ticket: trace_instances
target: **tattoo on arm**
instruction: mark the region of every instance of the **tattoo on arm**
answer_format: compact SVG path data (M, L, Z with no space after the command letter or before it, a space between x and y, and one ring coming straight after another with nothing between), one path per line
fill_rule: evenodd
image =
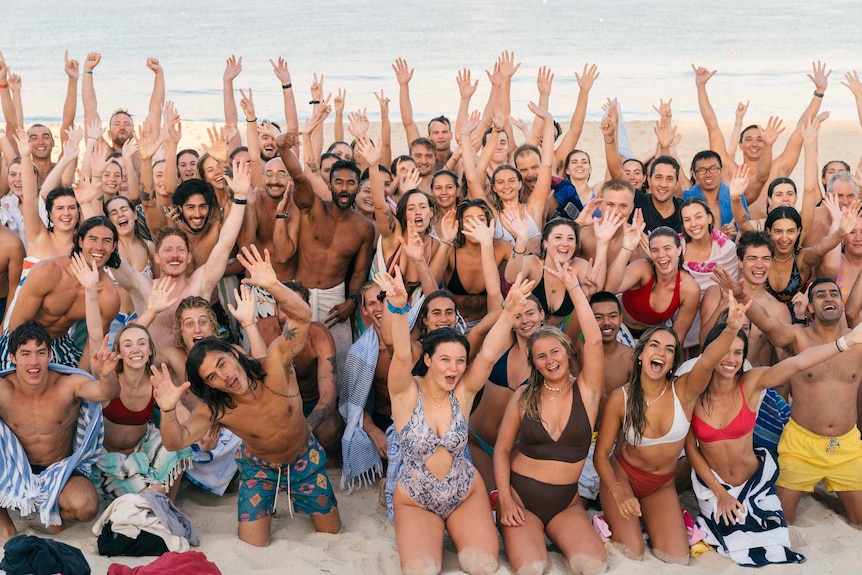
M298 328L289 322L285 322L285 325L283 329L282 334L285 340L291 341L295 338L297 334Z
M307 422L312 429L316 428L316 427L322 423L328 414L330 409L329 406L323 405L324 406L318 405L313 410L306 419Z
M386 214L387 220L387 224L391 232L395 233L396 227L396 220L391 210L387 208Z
M326 359L331 365L331 371L334 383L337 383L337 378L338 372L336 360L336 356L332 356Z

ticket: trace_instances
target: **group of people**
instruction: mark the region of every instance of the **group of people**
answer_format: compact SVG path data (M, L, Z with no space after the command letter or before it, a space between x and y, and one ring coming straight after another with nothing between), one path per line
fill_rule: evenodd
M393 150L388 98L380 91L381 134L372 134L364 111L345 114L345 93L332 100L315 74L303 127L287 61L270 60L283 94L285 125L259 120L251 90L234 90L243 59L228 57L223 76L225 127L211 129L200 150L179 149L183 126L174 103L165 99L165 71L154 57L145 63L155 76L147 116L137 129L129 111L115 111L105 134L95 95L100 54L64 62L68 81L57 161L51 129L37 123L25 131L20 81L0 59L0 99L7 126L0 143L0 363L0 421L3 467L16 470L0 480L0 534L17 533L6 509L33 512L56 530L67 520L90 521L104 499L152 489L175 499L182 476L217 494L238 483L238 537L251 545L266 546L280 491L288 509L308 514L316 530L335 534L343 528L327 467L340 465L342 489L381 484L404 573L439 573L447 531L468 574L496 572L501 542L516 574L543 574L549 563L546 536L556 544L573 573L601 573L607 568L607 539L628 558L642 558L647 544L661 561L687 564L692 549L678 492L694 489L704 541L744 566L805 561L790 545L788 529L802 496L822 481L852 525L862 526L862 442L859 429L862 287L861 173L840 159L820 165L817 136L827 114L818 114L831 70L813 64L814 93L780 153L772 150L784 126L778 118L742 128L747 105L738 107L733 133L725 140L705 87L716 71L693 66L697 98L709 136L708 148L694 155L685 173L669 101L657 107L656 144L636 155L627 139L616 101L609 100L601 126L607 171L594 179L589 154L577 148L598 69L587 65L576 77L579 93L566 133L548 111L554 74L540 67L531 125L512 118L510 81L520 68L513 53L503 52L487 75L492 87L482 112L470 110L477 83L466 68L456 74L460 101L456 120L435 116L423 136L414 119L409 90L414 71L400 57L393 65L408 150ZM862 81L851 71L845 79L862 117ZM790 174L802 155L805 172L801 200ZM324 152L326 120L335 109L334 140ZM79 79L85 127L76 126Z

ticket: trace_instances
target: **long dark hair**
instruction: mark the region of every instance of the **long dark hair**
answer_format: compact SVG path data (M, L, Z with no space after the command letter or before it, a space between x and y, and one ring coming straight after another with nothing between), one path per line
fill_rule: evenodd
M75 233L73 250L71 250L70 257L76 254L82 253L82 247L79 245L90 230L97 227L106 227L112 234L114 244L114 248L104 265L110 268L115 269L119 268L121 262L119 253L118 234L117 230L113 223L105 216L93 216L86 220L78 228Z
M413 375L418 376L423 376L428 372L428 367L425 362L425 356L433 357L434 354L439 346L444 343L453 342L461 344L465 348L466 354L469 358L470 347L470 343L464 335L458 333L454 328L445 327L433 330L426 335L422 342L422 353L419 360L413 369Z
M199 372L200 367L207 355L211 352L221 352L233 355L245 372L248 379L249 389L256 390L258 382L263 383L266 374L260 361L239 352L229 343L214 337L208 337L197 342L189 352L186 362L186 371L188 379L191 384L191 391L200 399L205 402L211 411L211 422L215 423L224 416L226 410L236 408L236 404L230 394L215 389L206 384Z
M664 325L657 325L649 328L641 335L633 350L633 366L631 378L628 384L629 388L627 396L626 411L623 430L626 434L630 428L634 433L634 445L640 444L646 424L646 405L644 393L641 381L641 371L642 363L640 357L652 335L660 331L664 331L673 335L675 346L673 361L670 369L665 376L668 381L672 380L680 362L680 341L675 331L671 328Z

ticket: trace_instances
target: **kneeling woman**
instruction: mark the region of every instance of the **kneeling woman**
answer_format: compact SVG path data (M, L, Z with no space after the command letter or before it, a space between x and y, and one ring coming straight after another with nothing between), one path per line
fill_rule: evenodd
M406 311L409 307L400 271L397 267L395 279L386 274L376 276L375 281L387 294L387 313L391 313L393 352L388 379L393 421L398 434L403 461L394 495L394 522L396 539L402 570L406 573L437 573L441 569L444 530L448 531L458 551L461 568L471 574L491 574L497 571L499 546L484 483L467 456L468 425L467 418L475 396L485 383L495 362L503 352L514 315L520 311L533 283L518 280L509 292L501 316L486 338L482 348L471 365L467 368L468 344L465 338L446 328L429 333L423 341L424 375L412 376L413 362Z
M494 470L499 493L498 517L506 553L515 573L542 574L549 567L545 534L559 547L572 571L578 573L601 573L606 569L607 557L602 542L592 527L578 494L578 483L589 449L602 395L604 367L601 332L573 269L567 264L558 264L562 272L546 271L560 279L572 300L585 340L583 366L576 379L572 342L558 329L544 326L530 336L526 346L531 370L528 384L517 389L508 404L500 427L494 452ZM511 459L512 447L520 436L519 452Z
M643 556L644 546L640 523L642 519L655 556L663 561L688 564L689 548L681 509L673 478L688 431L690 418L699 396L706 386L713 371L728 351L742 324L747 307L736 303L731 294L728 324L718 339L708 346L689 372L675 379L673 375L680 360L680 344L677 335L666 326L656 326L643 333L635 348L632 381L612 393L605 406L595 452L594 463L601 481L600 494L606 518L613 535L612 539L625 555L639 559ZM616 453L610 456L616 440ZM621 428L623 436L617 441Z
M742 373L748 344L744 332L738 333L726 355L712 373L708 385L695 407L692 419L692 430L686 443L686 453L692 468L692 483L701 511L697 524L707 533L706 542L741 565L758 567L770 563L803 562L805 558L789 549L790 544L786 521L775 488L778 472L777 463L769 451L761 447L753 448L752 437L756 419L756 410L763 392L790 379L794 375L830 358L849 346L862 342L862 324L850 334L835 341L810 348L771 367L755 368ZM706 338L706 346L722 333L723 326L717 324Z

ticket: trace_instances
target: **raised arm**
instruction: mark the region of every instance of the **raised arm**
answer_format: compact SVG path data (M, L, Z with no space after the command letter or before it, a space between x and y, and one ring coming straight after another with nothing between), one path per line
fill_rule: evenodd
M541 162L537 179L532 192L526 202L526 210L533 219L539 229L542 229L547 211L547 202L551 194L552 174L554 159L554 123L553 116L546 110L531 102L528 109L536 115L537 119L543 120L543 126Z
M369 181L371 189L371 194L374 207L375 222L377 229L383 240L387 252L392 253L398 246L399 238L402 232L401 227L386 199L382 181L379 170L380 149L375 147L366 134L362 134L356 138L356 154L364 159L368 166Z
M213 427L212 414L206 403L202 402L197 405L186 420L179 422L177 408L183 395L190 388L190 382L186 381L177 387L172 380L167 364L162 363L160 367L151 366L151 380L154 390L153 394L161 412L160 430L164 447L169 450L176 451L192 445L202 438Z
M344 141L344 124L343 115L346 99L346 90L339 89L333 101L333 107L335 112L334 131L334 141Z
M800 249L799 270L804 278L816 268L827 277L836 277L840 271L842 257L841 250L842 240L855 229L856 218L860 208L859 200L854 200L847 209L842 209L833 194L828 194L824 199L824 204L827 208L832 218L829 235L814 246Z
M734 221L739 230L739 234L745 231L757 231L755 227L752 223L746 210L742 202L749 179L749 169L743 161L734 171L729 186L732 212Z
M43 182L40 192L40 196L44 202L50 191L63 184L63 176L66 171L76 163L79 153L79 144L83 135L81 131L74 128L74 125L68 132L65 141L62 146L63 152L57 163L51 170Z
M618 114L618 103L616 99L612 101L609 99L607 113L601 124L601 130L603 138L606 160L607 170L611 178L621 179L625 179L625 175L622 167L623 161L619 153L616 140L619 119Z
M803 139L804 159L804 178L802 203L800 214L802 222L801 232L803 240L806 233L811 230L813 226L816 209L823 197L820 187L818 161L818 141L821 122L816 120L807 121L801 131Z
M786 324L771 316L757 301L751 300L751 304L748 308L746 314L754 325L764 333L775 348L786 348L795 342L795 333L793 326ZM743 290L742 285L731 277L729 273L719 265L713 272L713 278L721 289L729 290L738 302L744 303L751 299Z
M746 103L739 102L735 112L735 122L732 131L727 140L726 148L730 157L735 157L737 152L739 139L743 125L745 113L746 113L749 106L750 101L746 101Z
M89 347L92 351L90 355L90 370L95 379L81 378L75 392L77 398L87 401L107 401L118 397L121 389L116 371L116 367L120 360L120 355L108 349L108 337L107 335L94 346Z
M87 125L101 121L97 109L97 101L94 84L93 74L96 67L100 63L101 57L100 53L93 52L88 54L83 64L84 72L82 79L82 85L81 94L84 111L84 121Z
M392 67L395 72L397 81L399 85L399 103L402 123L405 130L407 142L411 142L420 137L419 131L413 119L413 111L409 91L409 83L413 76L414 69L408 68L408 64L403 58L398 57Z
M862 83L856 70L852 70L845 74L845 81L841 84L847 87L853 95L855 100L858 118L861 126L862 124Z
M154 82L148 108L148 114L144 123L151 129L158 132L161 126L161 117L162 111L165 101L165 78L164 71L157 58L147 58L146 65L154 74Z
M459 70L456 76L460 96L458 114L456 118L455 128L454 132L457 138L462 132L461 127L467 119L469 112L470 101L478 86L478 80L471 82L471 71L465 67L463 70Z
M796 165L802 149L803 141L801 134L801 127L808 121L813 121L818 113L828 86L828 78L831 74L831 70L826 71L826 64L819 61L812 63L812 73L807 75L814 85L814 92L808 105L800 117L794 130L790 136L783 152L773 160L773 167L771 173L781 175L791 173Z
M75 122L77 99L77 83L79 76L79 64L77 60L69 59L68 54L68 50L66 50L64 56L64 69L68 78L66 94L64 102L60 135L62 145L67 137L67 130L72 127Z
M6 132L9 136L10 142L14 143L13 134L15 134L17 129L24 127L18 125L16 112L9 83L9 71L2 53L0 53L0 103L6 124Z
M201 271L200 282L202 294L209 294L223 275L243 222L250 185L250 167L236 161L233 168L234 178L224 176L227 184L233 192L233 205L220 230L218 240L205 263L199 267L197 271Z
M728 169L736 165L734 159L729 157L726 149L723 135L719 126L715 112L711 104L707 93L706 86L707 82L715 75L716 70L711 71L702 67L697 67L692 63L692 69L695 74L695 81L699 108L708 132L709 144L710 149L714 151L720 155L722 159L722 164Z
M579 89L576 105L571 118L569 126L554 154L555 167L562 166L567 156L576 146L582 132L588 104L589 93L595 81L600 74L595 64L591 65L585 64L581 74L575 74Z
M286 125L285 132L293 132L299 130L299 125L296 105L292 83L291 74L289 70L287 61L283 57L279 57L276 63L271 58L269 61L273 68L273 71L281 84L283 99L283 103Z
M242 72L242 56L237 59L235 55L231 55L226 61L225 70L223 76L223 101L225 124L238 125L238 116L233 86L233 81ZM230 149L234 149L242 144L238 133L235 140L233 138L229 143Z
M389 108L390 100L384 96L383 88L379 95L375 92L373 92L379 104L381 120L381 132L380 161L387 166L391 164L392 158L391 133L391 125L389 115Z
M263 170L264 164L259 160L261 147L258 131L259 127L253 99L253 91L250 87L247 94L240 88L241 99L240 106L245 116L246 130L246 143L251 160L251 170L250 175L252 187L262 188L264 184L263 175Z
M292 362L294 358L304 346L307 341L312 315L311 309L299 294L288 288L279 281L271 264L269 251L265 249L262 257L256 246L249 247L243 246L236 259L247 269L248 277L242 280L243 284L258 286L266 290L272 295L280 309L285 313L287 317L281 336L272 343L270 348L280 354L281 362L286 365Z
M36 177L34 172L29 139L23 128L18 128L15 139L21 159L22 201L21 209L24 221L28 250L32 254L38 243L48 232L39 215L38 204L38 193Z
M180 116L175 107L173 101L166 101L163 112L163 119L162 136L164 143L165 166L164 179L165 194L170 197L176 189L178 182L177 155L178 146L182 136L182 127Z
M81 253L74 253L70 259L70 271L77 279L84 291L85 307L85 320L87 331L87 342L89 349L94 350L98 349L102 342L103 336L103 325L99 303L99 271L94 261L90 266L85 262Z

